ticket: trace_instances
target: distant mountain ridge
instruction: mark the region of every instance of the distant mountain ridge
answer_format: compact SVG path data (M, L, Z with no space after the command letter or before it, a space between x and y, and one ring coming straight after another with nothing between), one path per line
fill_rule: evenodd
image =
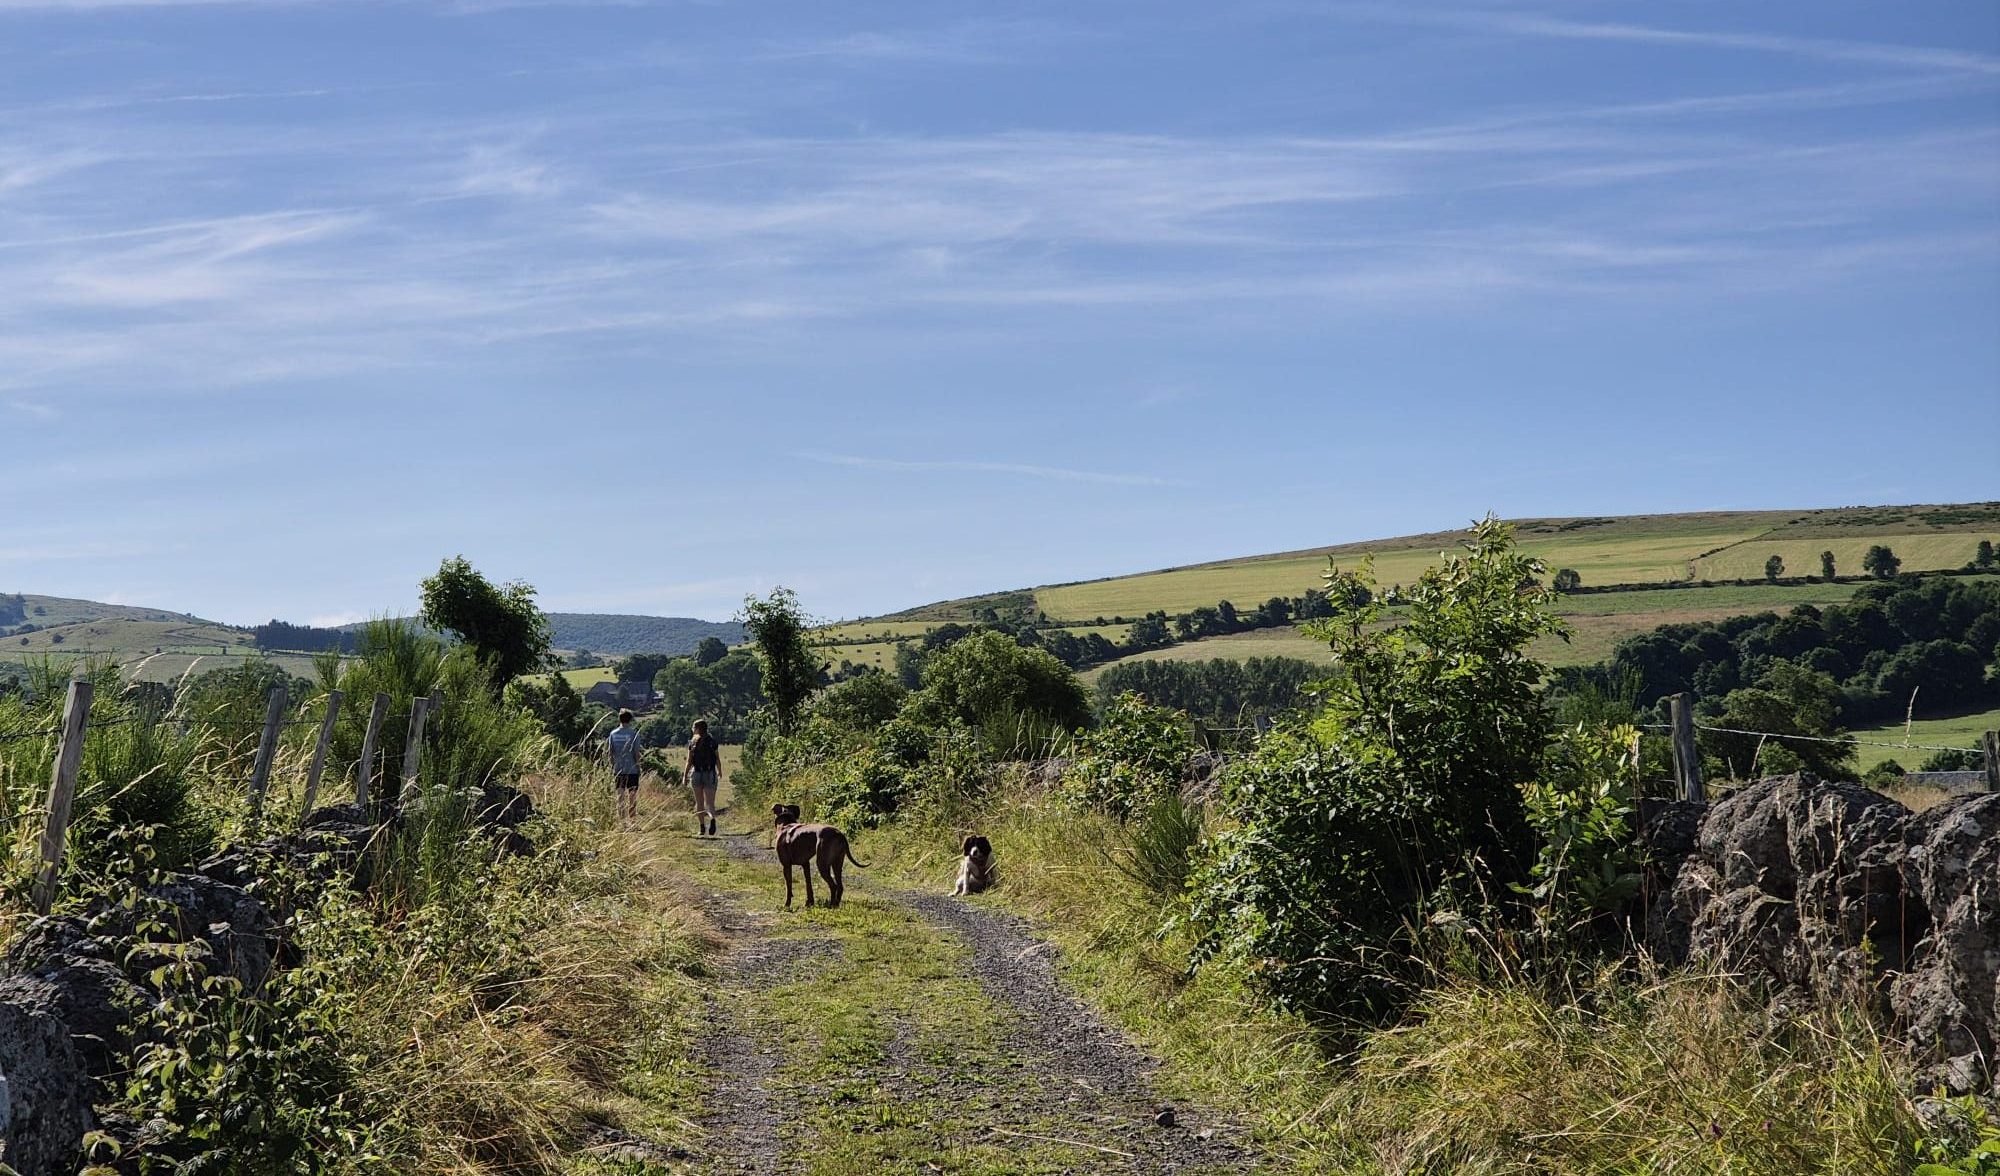
M693 618L627 614L549 613L553 646L566 651L588 650L594 654L621 655L644 652L674 654L690 653L706 637L715 637L730 645L740 644L747 638L743 625L733 621L717 622Z
M106 655L149 654L161 649L216 656L233 647L252 652L253 628L220 623L191 614L150 607L21 593L17 616L12 588L0 593L6 612L0 616L0 634L14 638L0 653L27 655L67 651ZM582 650L613 656L641 653L689 654L706 637L714 636L733 646L746 640L740 622L634 614L556 613L548 614L554 648L566 652ZM349 631L364 622L337 627Z
M641 653L690 654L705 637L714 636L733 646L747 637L740 622L717 622L687 617L666 617L638 614L554 613L545 613L550 623L553 649L567 653L582 651L613 656ZM362 621L338 626L344 630L358 630L369 622Z

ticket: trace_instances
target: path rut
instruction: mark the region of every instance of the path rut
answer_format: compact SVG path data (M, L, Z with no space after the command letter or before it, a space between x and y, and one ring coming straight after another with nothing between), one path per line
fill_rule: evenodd
M1004 1026L997 1048L939 1065L911 1055L907 1026L897 1025L885 1056L855 1079L887 1103L949 1097L968 1141L1002 1149L1056 1146L1086 1159L1061 1171L1182 1174L1252 1172L1257 1166L1238 1142L1244 1134L1233 1124L1201 1107L1175 1105L1171 1127L1155 1122L1164 1106L1153 1080L1158 1065L1062 986L1054 964L1058 949L1035 936L1027 921L946 895L855 882L850 872L849 895L897 904L967 947L962 970L1002 1015ZM713 1082L702 1124L708 1133L704 1173L777 1173L805 1170L806 1160L787 1144L789 1101L782 1108L773 1092L785 1061L784 1044L743 1017L746 996L786 983L802 965L839 946L817 938L773 937L782 920L750 913L724 895L704 889L710 917L731 943L709 1006L718 1031L709 1035L704 1060ZM726 836L717 843L735 860L776 864L768 844L753 837ZM927 1165L921 1171L953 1171L949 1166Z

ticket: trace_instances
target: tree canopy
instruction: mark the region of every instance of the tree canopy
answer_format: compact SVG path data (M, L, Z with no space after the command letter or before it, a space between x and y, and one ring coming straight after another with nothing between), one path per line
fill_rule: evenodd
M519 580L496 586L460 555L444 560L436 574L422 581L420 622L434 630L451 633L473 650L487 668L497 690L515 677L550 668L550 633L547 619L534 603L535 588Z

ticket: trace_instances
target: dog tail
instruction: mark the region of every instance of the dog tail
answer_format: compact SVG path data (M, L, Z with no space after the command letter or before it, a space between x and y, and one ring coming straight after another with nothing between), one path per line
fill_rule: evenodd
M852 855L851 846L844 846L843 851L845 854L846 860L860 868L870 868L867 863L861 862Z

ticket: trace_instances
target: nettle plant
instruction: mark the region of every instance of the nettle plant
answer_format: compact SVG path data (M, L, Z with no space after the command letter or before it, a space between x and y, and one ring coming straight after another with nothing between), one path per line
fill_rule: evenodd
M1302 627L1332 650L1336 676L1316 687L1323 701L1320 713L1262 740L1256 753L1225 772L1224 809L1233 822L1215 836L1191 887L1199 957L1234 962L1254 977L1282 1004L1341 1015L1378 1015L1403 1002L1416 976L1413 930L1442 909L1465 910L1524 876L1531 838L1521 785L1538 777L1551 726L1537 693L1546 668L1527 652L1535 638L1565 631L1551 611L1542 563L1516 549L1510 529L1491 517L1476 525L1465 547L1386 604L1367 562L1355 573L1330 568L1326 580L1331 615Z

